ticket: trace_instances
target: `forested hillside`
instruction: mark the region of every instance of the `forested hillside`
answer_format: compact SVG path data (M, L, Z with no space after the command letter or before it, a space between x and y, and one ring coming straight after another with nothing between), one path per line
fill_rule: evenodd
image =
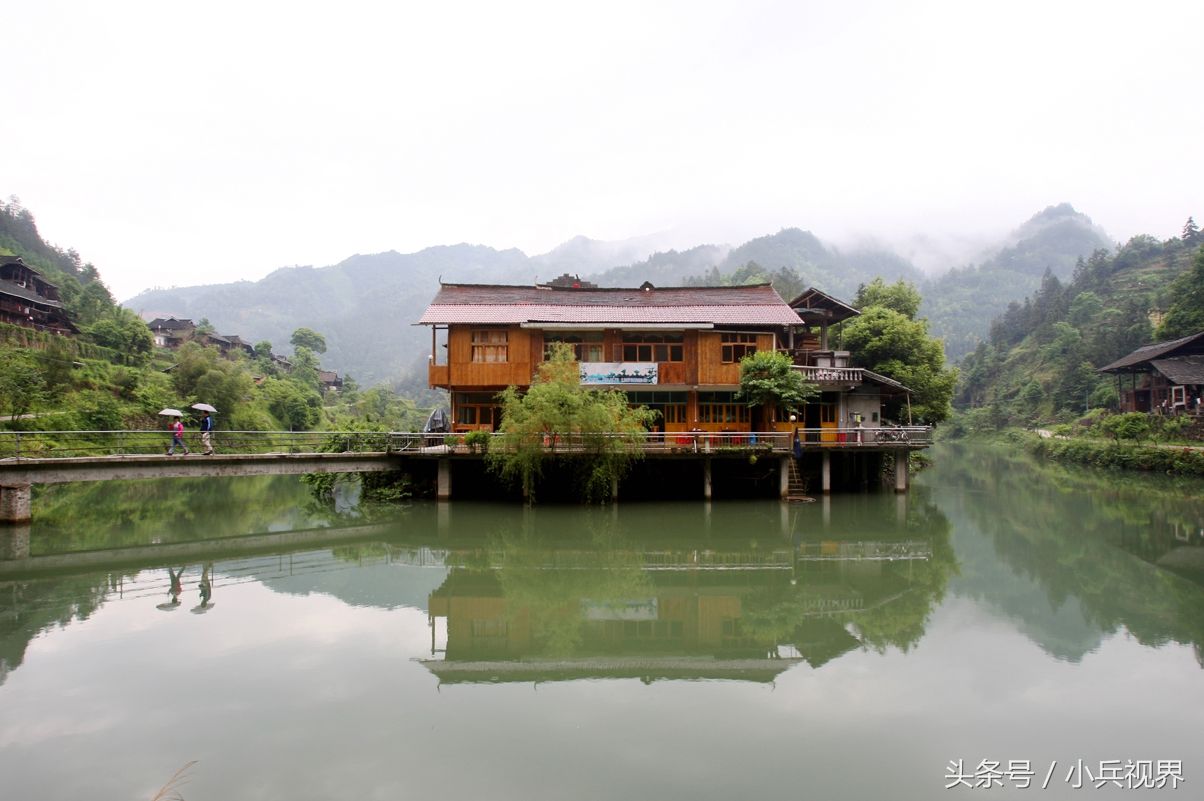
M529 257L517 250L502 251L467 244L431 248L412 254L388 253L355 256L327 268L299 267L280 269L258 282L150 290L124 303L141 314L209 319L220 333L234 333L252 341L268 340L278 347L300 325L324 332L329 346L324 363L367 384L424 385L430 334L412 325L437 290L439 281L473 283L527 283L551 280L564 271L605 286L726 284L771 281L786 299L811 285L846 300L875 278L909 281L922 288L926 304L920 313L929 319L933 335L952 338L945 348L951 356L962 355L987 335L988 320L1036 288L1046 268L1058 276L1067 277L1077 259L1109 244L1085 216L1064 205L1046 209L1018 229L980 264L927 280L911 263L888 249L867 247L840 249L825 244L811 232L792 227L734 246L710 244L656 253L636 261L620 261L650 245L647 240L611 244L578 237L544 255Z
M954 402L958 406L975 410L975 424L994 426L1071 419L1093 408L1115 406L1114 379L1096 370L1171 330L1156 331L1154 327L1165 311L1170 321L1184 316L1193 302L1189 280L1196 271L1204 284L1204 239L1187 229L1183 237L1161 242L1149 236L1134 237L1114 254L1101 250L1077 262L1067 284L1051 271L1045 273L1036 292L1021 303L1012 302L991 325L989 337L961 362L962 381Z
M219 429L291 429L370 427L411 428L420 425L425 411L381 388L360 392L355 383L347 383L341 392L323 392L319 374L322 336L294 328L277 345L296 344L289 369L284 369L261 347L252 359L235 353L224 358L217 349L188 341L175 350L156 349L149 328L134 312L114 304L94 265L83 263L77 253L45 243L39 233L32 213L15 201L0 204L0 253L17 257L59 287L68 314L80 332L68 336L0 322L0 417L6 426L23 430L119 430L160 428L164 419L158 414L163 407L186 408L197 400L217 406ZM274 289L286 296L291 287L286 280Z
M298 267L278 269L260 281L150 290L126 302L126 306L145 315L169 315L196 320L207 317L220 333L234 333L249 341L268 341L281 350L294 329L304 326L324 333L328 345L324 362L366 386L386 381L396 381L420 364L425 385L425 365L430 346L429 330L413 325L437 290L439 280L482 283L532 282L531 261L518 250L499 251L483 246L458 245L429 248L414 254L385 253L355 256L329 268Z
M1014 231L1007 241L980 264L956 269L921 283L924 301L921 313L930 319L934 335L944 340L947 359L955 362L974 349L987 335L986 323L1002 313L1010 303L1028 296L1038 288L1046 272L1063 281L1067 280L1079 259L1099 250L1110 250L1114 245L1102 230L1066 203L1043 210Z
M13 197L8 202L0 201L0 254L19 256L28 265L42 273L48 281L58 287L63 304L77 324L87 325L95 322L114 305L114 300L100 279L97 269L90 263L85 263L74 249L63 249L46 243L39 234L33 214L22 206L17 198Z

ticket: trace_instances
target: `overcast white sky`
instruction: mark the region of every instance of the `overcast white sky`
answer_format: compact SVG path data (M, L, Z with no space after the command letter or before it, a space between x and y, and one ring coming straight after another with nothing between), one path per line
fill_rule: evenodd
M1200 33L1204 28L1204 2L1183 1L825 2L328 2L247 0L198 3L3 1L5 123L0 146L0 198L15 195L34 213L44 237L94 263L121 300L149 287L256 279L283 265L335 263L350 255L468 241L538 254L577 234L607 240L668 231L679 244L739 241L794 225L837 243L865 233L896 240L923 233L937 240L1004 233L1047 205L1069 201L1121 241L1136 233L1176 236L1188 215L1204 216Z

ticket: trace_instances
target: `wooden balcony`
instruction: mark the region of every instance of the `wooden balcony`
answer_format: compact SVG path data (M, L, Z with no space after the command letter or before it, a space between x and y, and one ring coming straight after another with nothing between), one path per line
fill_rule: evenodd
M449 380L449 364L438 365L432 363L428 365L428 382L429 386L436 387L448 388Z

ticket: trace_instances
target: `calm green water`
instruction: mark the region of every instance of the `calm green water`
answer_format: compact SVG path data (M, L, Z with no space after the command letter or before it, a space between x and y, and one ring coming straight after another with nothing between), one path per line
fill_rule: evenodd
M1046 467L1000 453L944 447L907 497L850 495L803 506L766 502L634 504L597 508L417 504L402 510L361 509L345 498L337 511L314 508L295 478L116 483L52 488L35 496L33 526L3 534L0 568L0 797L7 799L149 799L177 769L195 760L180 791L185 799L853 799L1129 796L1147 768L1168 797L1204 798L1204 488L1201 484Z

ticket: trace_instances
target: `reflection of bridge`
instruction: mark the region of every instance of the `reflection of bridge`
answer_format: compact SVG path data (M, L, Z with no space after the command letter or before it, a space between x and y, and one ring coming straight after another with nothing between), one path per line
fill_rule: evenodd
M346 527L325 527L198 540L30 556L28 525L0 528L0 577L88 571L128 567L156 567L172 561L227 558L238 555L284 552L356 541L387 541L398 537L397 527L389 524L368 524ZM932 543L922 540L886 541L832 541L744 552L707 549L651 549L626 551L630 566L646 571L789 570L801 562L928 560L932 555ZM412 543L386 542L388 563L416 567L545 570L599 570L598 549L547 549L535 560L527 553L517 561L505 548L440 546L419 541Z

